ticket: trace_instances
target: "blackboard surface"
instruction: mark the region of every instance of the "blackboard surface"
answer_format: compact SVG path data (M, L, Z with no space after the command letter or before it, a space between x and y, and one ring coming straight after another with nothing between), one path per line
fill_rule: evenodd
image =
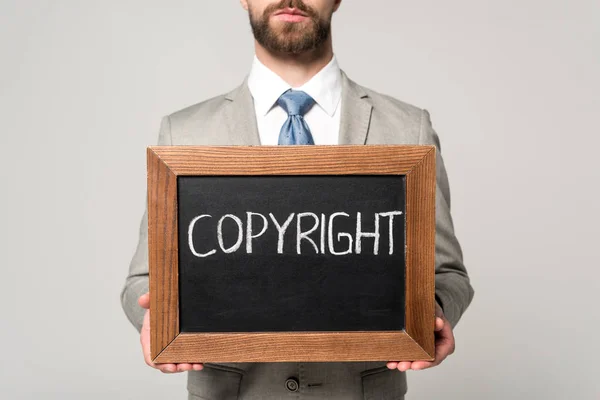
M404 175L368 176L181 176L177 177L179 249L179 319L181 332L234 332L403 330L405 326L405 211L406 183ZM357 235L357 213L361 214L360 233L375 233L376 213L379 221L377 254L375 254L376 237ZM360 255L357 248L357 236L361 238ZM298 247L298 232L305 234ZM284 234L278 233L290 219ZM249 219L253 230L247 231ZM248 235L257 237L247 241Z

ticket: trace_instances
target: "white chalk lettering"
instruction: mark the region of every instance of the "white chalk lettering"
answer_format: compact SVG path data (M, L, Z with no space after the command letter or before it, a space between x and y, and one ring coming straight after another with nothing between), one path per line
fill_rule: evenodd
M247 212L246 235L246 252L251 255L252 251L252 240L261 236L266 232L268 226L268 222L266 217L259 213ZM260 216L263 221L263 226L261 231L257 234L253 236L253 227L252 216Z
M311 243L315 250L317 254L319 254L319 250L315 242L308 236L318 228L319 224L319 218L316 214L309 212L306 212L297 214L297 254L301 254L301 240L307 240ZM315 221L315 225L307 231L301 231L301 221L303 217L308 217L308 216L312 217Z
M197 257L206 257L216 253L216 250L214 249L206 253L198 253L195 249L193 242L193 233L196 222L203 218L213 218L209 215L205 214L196 217L190 222L188 230L188 239L189 247L193 255Z
M373 213L374 219L373 232L363 229L364 213L358 211L355 216L342 211L329 214L308 212L288 214L283 224L273 213L269 213L271 224L265 214L249 211L245 211L245 220L233 214L222 215L218 221L216 228L217 243L200 243L198 237L207 238L206 228L214 229L214 224L208 223L207 219L214 218L209 214L196 215L189 224L187 231L189 248L194 257L209 257L220 251L229 254L240 250L245 241L245 254L266 253L273 248L275 235L273 228L277 230L277 254L284 254L286 234L288 241L296 240L296 254L302 254L302 244L307 253L306 240L317 254L338 256L367 253L378 256L387 236L389 256L394 254L396 244L394 234L395 223L404 212L396 210ZM381 218L388 218L388 235L385 235L385 226L381 233ZM373 252L367 251L365 247L370 251L370 242L365 246L364 239L373 239ZM296 218L295 232L289 228ZM288 246L288 253L293 247L291 242ZM205 232L200 236L198 229ZM194 244L194 233L197 239ZM312 219L312 223L305 221ZM402 232L401 241L405 232Z
M403 212L399 211L391 211L389 212L379 213L379 216L384 217L389 217L389 240L388 238L389 246L389 254L392 255L394 251L393 225L394 221L394 216L403 214Z
M377 212L375 215L375 232L362 232L362 220L361 213L357 211L356 235L356 239L355 244L356 248L355 250L356 254L361 254L361 242L363 237L370 237L374 238L374 247L373 254L376 255L378 254L379 246L379 240L380 236L379 231L379 215Z
M293 218L295 214L294 213L290 214L286 221L285 221L283 225L280 225L272 213L268 213L273 222L278 232L278 239L277 250L278 254L283 254L284 239L284 235Z
M219 221L217 227L217 235L218 241L222 251L225 253L233 253L239 249L243 240L243 228L241 219L236 216L231 214L227 214L222 217ZM231 247L227 249L225 247L223 237L223 232L222 227L223 223L226 218L229 218L235 221L238 227L238 238L236 243Z
M343 255L348 254L352 252L352 247L353 239L350 233L341 232L343 233L338 233L337 240L341 242L341 237L348 237L349 246L347 250L340 252L336 252L334 248L333 237L333 226L334 218L338 216L342 216L349 217L348 213L342 212L337 212L330 215L329 219L328 234L328 244L329 252L334 255Z
M326 218L325 214L321 214L321 220L320 239L320 250L322 254L325 254L325 243L326 223Z

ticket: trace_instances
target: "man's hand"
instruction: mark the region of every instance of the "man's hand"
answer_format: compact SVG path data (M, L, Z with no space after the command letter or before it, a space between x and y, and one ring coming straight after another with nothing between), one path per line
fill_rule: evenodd
M141 329L140 340L144 357L146 364L165 373L171 373L189 371L192 369L198 371L204 368L203 364L191 364L187 363L177 364L157 364L152 362L150 352L150 330L149 317L150 297L148 292L138 298L138 303L142 308L146 309L143 322L143 325Z
M397 369L401 371L407 371L408 369L417 370L421 370L439 365L446 357L454 352L455 348L455 341L451 326L449 322L445 317L441 308L436 301L435 342L435 361L413 361L415 362L405 361L400 362L392 361L387 363L387 367L390 369Z

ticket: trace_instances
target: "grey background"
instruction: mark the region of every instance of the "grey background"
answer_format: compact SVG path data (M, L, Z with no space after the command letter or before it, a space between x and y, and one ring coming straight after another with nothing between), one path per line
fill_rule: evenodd
M458 350L441 367L409 374L409 399L598 399L600 394L596 356L599 351L598 274L598 187L600 169L597 164L600 51L600 2L532 0L486 2L477 0L435 1L346 0L334 18L334 47L342 67L356 82L428 109L441 139L453 197L452 213L477 296L455 331ZM118 296L135 246L145 195L145 146L155 144L161 116L238 86L250 67L253 43L246 15L236 0L1 1L0 6L0 90L2 194L0 198L1 271L0 296L2 307L0 397L8 399L172 399L185 397L185 375L165 375L144 366L136 333L121 310Z

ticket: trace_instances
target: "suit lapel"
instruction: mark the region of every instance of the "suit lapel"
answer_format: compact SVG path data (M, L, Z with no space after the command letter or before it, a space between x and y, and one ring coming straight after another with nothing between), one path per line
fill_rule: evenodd
M228 133L228 141L230 145L260 145L260 137L258 131L253 99L248 87L246 78L242 84L224 96L229 103L224 107L223 116Z
M372 104L367 94L364 89L348 78L342 70L342 106L340 120L339 145L358 144L362 145L366 143L370 123L372 110Z

